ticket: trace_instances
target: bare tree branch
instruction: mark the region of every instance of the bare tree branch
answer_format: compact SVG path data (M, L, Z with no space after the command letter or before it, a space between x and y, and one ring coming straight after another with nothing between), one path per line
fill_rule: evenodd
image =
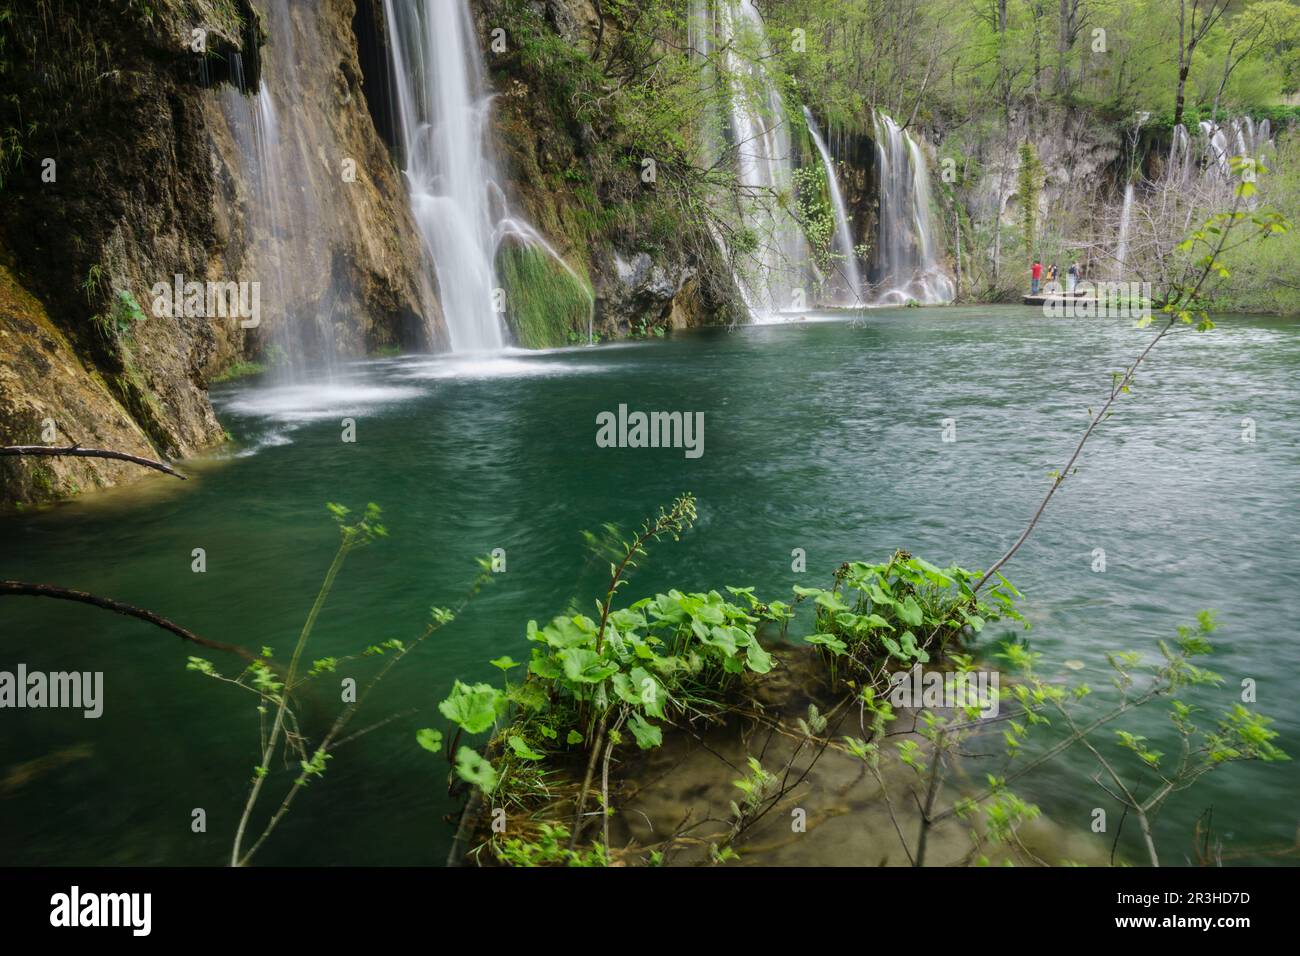
M187 476L177 471L166 463L122 452L104 449L84 448L75 444L70 446L25 445L13 446L0 446L0 457L19 456L72 457L85 457L117 460L129 462L153 469L183 480L187 480Z
M87 604L147 622L172 633L185 640L207 648L233 653L251 662L257 659L255 655L241 647L204 638L166 618L146 609L111 599L97 596L83 591L42 584L0 579L0 597L13 596L44 597Z

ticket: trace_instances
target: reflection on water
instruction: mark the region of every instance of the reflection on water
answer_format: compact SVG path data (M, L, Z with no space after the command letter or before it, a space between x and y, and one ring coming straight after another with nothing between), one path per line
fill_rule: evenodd
M324 503L381 504L391 537L350 557L314 632L312 657L349 654L375 642L418 635L432 604L453 604L475 573L474 556L504 547L509 563L463 617L407 659L357 726L401 715L340 751L324 781L309 788L263 852L261 863L439 864L450 846L445 766L414 744L414 728L442 725L435 708L454 678L493 680L492 657L525 654L524 623L559 612L576 596L588 608L604 571L584 554L579 531L610 520L632 525L683 490L699 496L700 524L680 542L658 545L624 596L630 601L653 589L753 585L766 596L825 581L842 560L878 558L901 546L938 564L988 565L1017 535L1109 385L1111 371L1129 362L1146 337L1121 320L1049 320L1030 309L890 309L855 318L707 332L615 347L458 358L406 357L351 365L330 388L271 388L252 381L213 389L219 415L240 450L185 464L190 482L161 478L0 522L0 575L57 583L148 606L206 636L288 654L338 540ZM1108 651L1150 648L1203 607L1217 607L1222 624L1212 665L1226 680L1193 700L1212 714L1238 698L1244 677L1257 681L1260 709L1276 718L1282 746L1296 753L1300 707L1289 683L1300 670L1294 581L1300 576L1300 439L1293 410L1300 359L1300 322L1227 319L1210 335L1181 335L1159 347L1114 418L1100 430L1034 536L1006 571L1024 591L1030 643L1052 665L1078 660L1077 677L1106 693ZM258 716L243 693L184 671L191 648L140 623L60 601L0 600L1 666L104 671L105 713L98 721L56 711L0 711L0 780L22 766L42 768L27 784L0 793L0 861L15 863L222 863L258 752ZM1300 764L1230 767L1171 799L1156 823L1163 857L1181 863L1197 815L1212 804L1217 833L1229 848L1291 842ZM685 460L678 449L597 449L596 414L619 406L704 412L705 457ZM1091 757L1072 754L1019 789L1065 828L1086 828L1094 806L1110 806L1090 780ZM318 732L337 709L338 685L325 682L303 702L303 721ZM1168 716L1155 710L1128 728L1165 741ZM808 572L791 574L791 549L807 551ZM207 810L208 833L191 832L192 810ZM356 442L340 441L342 418L356 420ZM206 551L207 572L191 572L193 548ZM1257 423L1255 443L1240 440L1245 417ZM1106 549L1107 571L1092 572L1094 549ZM946 418L956 419L956 442L941 441Z

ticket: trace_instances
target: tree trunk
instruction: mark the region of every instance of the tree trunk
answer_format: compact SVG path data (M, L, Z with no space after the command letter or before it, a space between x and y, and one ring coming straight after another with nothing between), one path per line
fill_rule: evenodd
M1175 111L1173 121L1174 126L1181 124L1183 116L1185 103L1185 88L1190 66L1180 66L1175 105Z
M1070 0L1060 0L1059 9L1060 13L1058 29L1056 90L1059 95L1066 92L1068 85L1068 72L1066 60L1070 44L1070 17L1069 8Z
M1182 123L1184 108L1185 86L1190 66L1190 50L1185 49L1185 24L1186 0L1180 0L1179 12L1178 53L1178 81L1176 93L1175 110L1173 121L1175 127Z

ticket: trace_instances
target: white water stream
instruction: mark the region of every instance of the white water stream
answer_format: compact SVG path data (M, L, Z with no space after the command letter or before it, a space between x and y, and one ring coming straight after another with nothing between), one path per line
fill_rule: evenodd
M877 302L881 304L904 304L909 301L930 304L950 302L954 296L954 284L941 265L934 245L927 166L920 145L889 116L879 112L874 115L879 191L879 209L876 247L873 256Z
M834 162L811 112L805 107L804 112L809 131L818 150L825 168L835 223L834 252L838 258L833 267L834 274L829 281L830 289L837 305L850 306L860 305L863 287L846 205L839 185Z

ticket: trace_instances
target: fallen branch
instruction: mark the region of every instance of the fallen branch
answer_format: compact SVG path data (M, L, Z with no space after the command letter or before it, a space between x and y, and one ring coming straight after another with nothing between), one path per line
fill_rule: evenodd
M99 458L124 461L153 469L186 481L187 477L166 463L126 453L104 449L84 448L76 444L68 446L25 445L15 446L0 446L0 456L6 457L14 456L79 457Z
M26 596L51 598L87 604L147 622L172 633L185 640L204 647L233 653L251 662L257 659L254 654L238 646L210 640L197 635L172 621L148 610L111 599L99 597L87 592L48 585L9 580L0 580L0 597L11 596Z

